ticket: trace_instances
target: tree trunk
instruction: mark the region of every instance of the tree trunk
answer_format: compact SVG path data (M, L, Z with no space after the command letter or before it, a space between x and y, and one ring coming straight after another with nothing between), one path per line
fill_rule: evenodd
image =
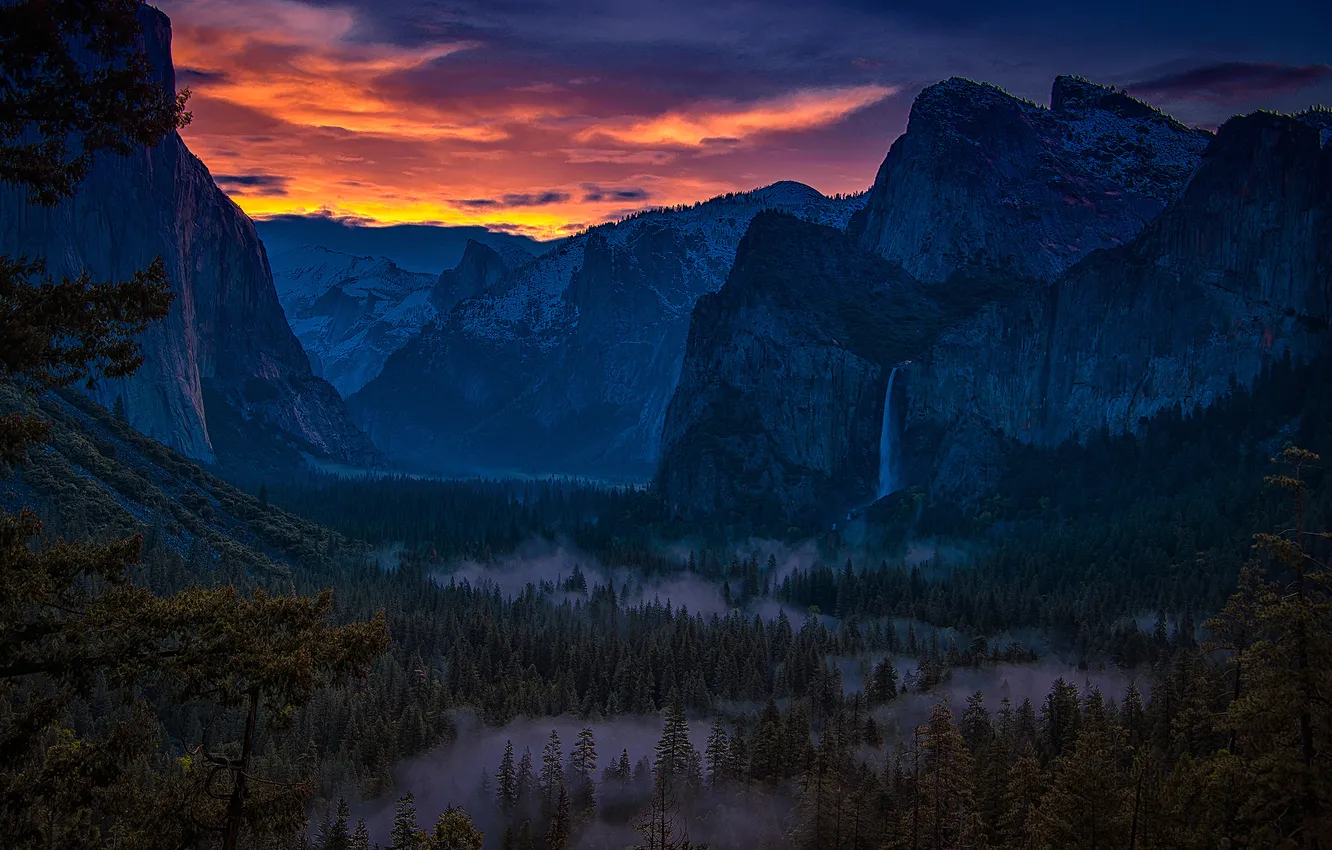
M222 850L237 850L244 814L244 806L257 721L259 694L257 688L249 691L249 705L242 747L242 752L238 768L233 768L233 789L228 805Z

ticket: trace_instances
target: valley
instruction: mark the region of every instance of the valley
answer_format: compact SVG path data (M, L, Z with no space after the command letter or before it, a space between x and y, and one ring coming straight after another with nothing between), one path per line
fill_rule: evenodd
M0 309L0 832L12 847L105 850L727 850L1013 850L1327 847L1332 841L1332 714L1323 696L1332 684L1332 111L1252 109L1193 127L1128 88L1055 75L1046 105L959 75L928 83L817 87L729 116L725 98L701 97L693 109L557 133L586 118L599 78L504 88L436 113L429 87L495 36L482 16L413 9L428 28L386 50L398 20L359 30L372 12L293 3L232 10L171 4L171 16L133 0L52 6L21 0L0 9ZM750 177L840 123L875 129L879 167L850 192ZM463 182L427 206L389 179L423 180L431 156L478 180L497 143L530 143L545 144L532 159L579 167L577 180L490 192ZM245 205L309 192L280 138L300 121L312 169L329 138L366 179L322 182L330 205L251 218ZM205 62L244 42L255 65L281 55L275 86L242 110L232 78ZM332 203L378 182L388 198L447 213L403 223L357 219ZM721 162L736 189L660 205L669 174L697 188ZM271 153L291 174L240 173L247 146ZM494 95L517 104L501 118L474 124ZM901 97L900 122L859 114ZM404 91L423 112L386 117ZM858 57L855 74L897 73Z

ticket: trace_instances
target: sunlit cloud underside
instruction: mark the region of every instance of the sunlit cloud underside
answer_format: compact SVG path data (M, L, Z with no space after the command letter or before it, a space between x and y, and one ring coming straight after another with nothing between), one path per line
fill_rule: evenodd
M743 98L644 98L642 109L607 91L607 80L567 77L554 68L548 78L511 78L497 88L481 42L454 39L409 47L364 39L350 10L312 7L284 0L189 0L165 6L173 18L173 50L179 85L190 87L194 119L183 135L226 191L252 216L321 212L384 223L421 222L487 225L549 238L647 206L681 203L802 174L785 173L810 137L898 93L898 87L878 84L798 87L771 95ZM864 190L873 177L874 160L825 163L810 182L829 193Z

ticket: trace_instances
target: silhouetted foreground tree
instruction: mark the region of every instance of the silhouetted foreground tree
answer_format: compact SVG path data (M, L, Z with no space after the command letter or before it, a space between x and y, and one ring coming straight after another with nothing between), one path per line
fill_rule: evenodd
M383 621L330 627L332 596L275 598L256 591L248 599L234 587L187 590L164 599L129 582L126 571L140 556L140 537L105 543L35 543L42 524L27 510L0 516L0 832L9 847L189 847L209 843L238 848L243 832L289 834L303 824L304 785L265 785L256 793L251 760L264 706L280 720L326 684L365 667L388 643ZM0 6L0 179L25 187L34 203L52 204L73 193L97 152L127 153L137 145L155 143L188 120L180 97L162 91L137 44L137 0L29 0ZM160 260L128 281L93 284L87 275L57 282L43 276L42 262L0 257L0 379L34 392L133 373L143 362L136 336L150 323L165 317L172 294ZM146 688L243 712L242 734L234 746L215 752L206 738L180 759L162 750L160 728L143 695ZM48 431L37 416L13 414L0 421L0 460L14 467ZM87 728L75 729L70 706L95 693L118 693L119 711Z

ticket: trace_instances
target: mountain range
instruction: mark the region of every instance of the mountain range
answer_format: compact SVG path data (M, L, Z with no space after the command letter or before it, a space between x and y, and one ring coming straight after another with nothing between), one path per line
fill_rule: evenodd
M0 190L0 253L44 257L54 274L123 278L161 254L177 296L168 319L144 335L146 366L132 379L104 382L89 394L145 434L204 463L264 465L310 461L444 473L572 474L614 480L649 481L681 516L769 514L794 522L820 522L904 488L920 487L930 499L975 500L997 481L1015 445L1053 447L1100 433L1134 432L1153 415L1211 405L1282 359L1306 361L1325 349L1332 310L1332 112L1237 116L1214 133L1188 127L1123 92L1074 77L1058 77L1047 108L985 84L956 78L923 89L866 194L832 198L792 181L681 207L649 210L549 245L477 228L371 228L320 217L283 217L255 224L224 195L177 135L129 157L100 157L76 196L55 208L35 207L12 190ZM174 92L169 21L146 7L144 45L163 87Z
M691 312L698 297L722 286L740 240L753 217L763 209L780 209L815 222L844 228L863 198L828 198L807 186L787 182L682 208L649 211L578 234L540 257L520 265L512 257L490 256L487 271L465 257L453 277L471 282L455 293L463 297L425 326L412 341L389 357L380 375L347 400L356 420L393 461L414 468L445 472L504 472L569 473L609 478L650 476L655 468L666 408L680 371Z
M981 85L951 80L921 94L906 134L892 147L865 208L845 238L783 219L756 220L724 288L696 308L683 374L667 419L658 489L681 514L762 513L794 521L825 522L896 489L919 485L931 500L973 501L997 481L1015 444L1056 447L1066 441L1135 431L1159 412L1209 407L1237 387L1249 387L1278 359L1306 362L1327 348L1332 301L1332 158L1325 110L1290 116L1262 113L1230 119L1214 136L1191 131L1111 90L1060 77L1048 113ZM1112 158L1082 155L1070 126L1097 126L1102 137L1138 140Z
M477 241L498 248L515 248L537 255L559 244L559 240L552 242L539 242L528 237L490 230L479 226L424 224L379 225L324 215L301 215L291 214L267 217L255 221L257 231L271 257L309 246L321 246L352 255L384 258L406 271L433 274L452 267L460 261L469 241Z
M436 275L404 270L388 257L356 256L317 245L302 246L272 256L271 265L278 298L293 330L308 355L313 372L329 381L345 399L378 375L389 356L401 348L440 312L446 312L461 299L479 296L510 269L534 259L523 243L500 234L484 233L481 241L467 237L455 267Z

